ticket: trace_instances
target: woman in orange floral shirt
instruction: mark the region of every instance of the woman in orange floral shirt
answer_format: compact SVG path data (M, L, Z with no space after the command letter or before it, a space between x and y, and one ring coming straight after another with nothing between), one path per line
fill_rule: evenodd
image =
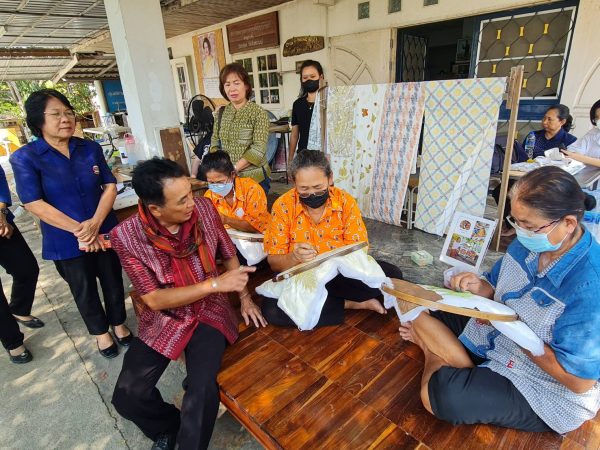
M333 186L333 177L330 165L323 153L315 151L305 150L298 153L291 166L291 172L295 187L279 198L273 206L271 220L265 232L264 244L270 266L275 272L282 272L302 263L310 261L320 254L342 246L359 242L368 242L367 231L355 199L348 193ZM380 290L369 287L360 281L338 275L325 286L329 294L324 306L317 326L335 325L343 322L344 309L369 309L383 314L386 310L382 307ZM263 298L262 307L263 315L269 323L282 326L295 326L294 322L278 307L275 299ZM387 276L402 279L401 270L387 262L377 261Z
M267 201L265 193L261 186L251 178L241 178L236 175L231 159L226 152L220 150L205 155L199 170L202 179L208 182L208 190L204 196L209 198L217 210L225 227L252 233L264 233L270 218L267 208ZM245 265L242 257L241 263ZM238 251L238 259L241 256Z

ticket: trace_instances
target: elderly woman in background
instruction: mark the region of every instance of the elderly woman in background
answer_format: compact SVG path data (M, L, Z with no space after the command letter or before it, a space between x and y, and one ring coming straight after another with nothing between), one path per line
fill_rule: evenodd
M239 176L252 178L262 186L267 194L270 188L270 169L266 156L269 122L267 113L255 103L249 101L252 94L249 76L243 66L237 63L232 63L225 66L221 71L219 79L220 83L219 87L221 93L230 103L217 112L211 144L211 151L222 150L228 153Z
M101 147L95 142L74 137L75 125L75 114L69 100L57 90L45 89L31 94L25 103L28 127L38 139L26 145L11 155L10 160L14 172L18 194L25 208L41 220L42 242L42 255L44 259L53 260L60 275L67 282L82 317L90 334L95 336L100 354L108 359L117 356L118 348L108 329L112 326L117 342L125 347L129 345L132 336L125 324L124 288L120 263L114 251L106 247L99 236L109 232L118 222L112 209L116 196L116 180L107 166ZM103 308L97 289L97 278L102 288L105 308Z
M8 303L0 282L0 341L9 354L11 362L18 364L27 363L33 359L31 352L23 345L24 337L17 322L29 328L41 328L45 324L39 319L30 315L35 293L39 270L37 262L34 256L14 222L14 217L8 208L11 204L11 196L4 171L0 165L0 264L13 278L10 304Z
M594 103L590 110L590 120L593 127L581 138L574 143L570 145L566 151L563 150L563 153L570 158L581 162L585 164L600 167L600 99Z
M542 129L532 132L535 138L532 158L545 155L545 151L554 148L560 148L567 147L574 143L577 138L569 133L573 125L573 119L567 106L560 104L556 104L547 109L542 120ZM515 140L515 150L519 161L523 161L527 160L528 156L525 151L526 137L522 146ZM513 236L515 231L511 224L505 221L502 236ZM497 185L492 194L498 205L499 202L501 185ZM507 201L504 211L504 217L510 216L510 205ZM509 190L514 183L514 179L509 181Z
M421 399L426 409L437 417L454 424L470 424L483 423L529 431L555 431L562 434L575 429L596 415L600 407L600 304L596 298L600 289L600 246L580 222L585 211L593 206L572 175L557 167L548 166L532 171L516 182L511 192L512 218L508 218L517 230L517 239L509 247L506 253L483 278L471 273L461 273L451 280L452 287L459 291L467 291L505 304L515 310L519 317L544 343L544 353L540 356L534 356L484 321L442 312L421 313L412 323L404 324L400 330L403 338L417 344L424 351L425 363L421 384Z

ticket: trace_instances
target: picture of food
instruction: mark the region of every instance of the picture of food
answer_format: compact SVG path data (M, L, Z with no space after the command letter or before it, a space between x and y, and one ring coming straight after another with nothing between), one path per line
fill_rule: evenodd
M471 222L468 220L464 220L460 222L460 228L464 230L470 230L471 228Z

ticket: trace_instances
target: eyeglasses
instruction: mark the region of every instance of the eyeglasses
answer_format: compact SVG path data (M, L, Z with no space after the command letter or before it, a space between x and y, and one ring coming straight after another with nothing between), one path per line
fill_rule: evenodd
M311 196L312 195L316 196L320 196L325 195L328 190L329 189L324 189L326 190L309 193L298 193L299 197L302 198L307 198Z
M63 117L70 120L75 119L76 116L73 110L66 110L62 112L58 111L46 112L43 114L51 117L56 120L60 120Z
M506 219L510 225L514 227L516 229L520 230L526 234L531 237L538 233L544 229L560 221L562 219L557 219L546 224L534 230L532 230L526 229L518 225L516 219L515 219L510 215L506 217Z

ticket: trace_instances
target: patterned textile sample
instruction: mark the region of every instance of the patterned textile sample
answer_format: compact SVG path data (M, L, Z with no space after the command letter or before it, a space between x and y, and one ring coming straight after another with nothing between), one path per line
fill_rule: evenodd
M485 78L426 82L425 126L423 142L423 152L415 221L415 227L434 234L443 235L455 211L463 211L475 215L482 216L484 212L499 109L506 84L506 78Z
M335 184L348 192L355 197L363 214L367 216L370 210L371 188L380 128L382 123L383 102L389 85L381 84L373 85L342 86L329 89L327 114L328 150L334 175Z
M323 151L321 140L321 128L320 99L321 93L317 92L314 105L315 105L314 110L312 115L309 130L309 134L307 144L307 149L312 150Z
M398 83L388 85L387 92L384 98L383 108L374 168L372 175L370 210L365 215L373 219L399 226L411 169L416 158L421 130L425 101L425 92L423 83Z

